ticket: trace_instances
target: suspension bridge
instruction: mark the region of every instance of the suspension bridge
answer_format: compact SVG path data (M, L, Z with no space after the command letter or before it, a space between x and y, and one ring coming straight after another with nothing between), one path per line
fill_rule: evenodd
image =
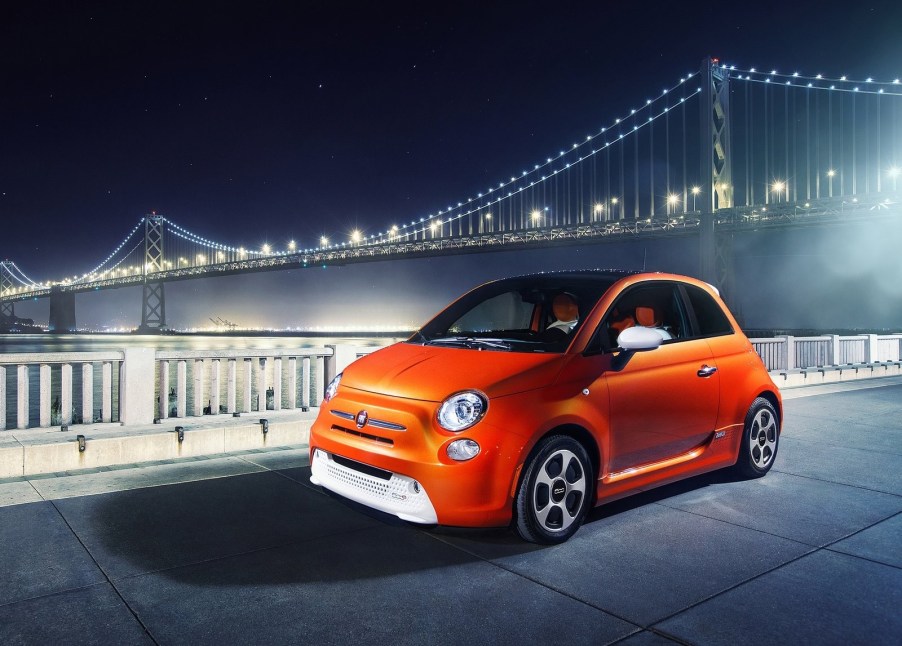
M359 231L324 237L305 249L291 241L285 249L237 246L196 233L155 212L142 218L100 264L80 274L45 282L32 281L16 260L0 261L0 317L14 317L15 301L50 297L50 330L66 333L75 329L75 293L132 286L143 286L141 331L150 332L166 330L165 284L171 281L241 273L544 246L614 242L645 237L697 236L700 244L698 276L719 287L729 301L733 289L732 240L736 232L766 228L817 226L859 222L867 226L902 215L902 201L896 184L902 185L902 89L899 79L855 79L789 71L747 69L706 58L697 72L688 73L601 127L474 194L424 216L386 226L382 232L369 234Z

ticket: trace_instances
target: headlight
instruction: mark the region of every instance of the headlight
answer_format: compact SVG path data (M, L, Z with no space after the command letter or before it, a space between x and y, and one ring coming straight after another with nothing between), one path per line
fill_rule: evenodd
M324 394L324 403L329 401L336 395L339 384L343 373L338 373L331 381L326 388Z
M487 410L487 401L483 395L474 391L463 391L450 396L440 406L437 417L440 426L449 431L458 432L470 427L479 421Z
M447 448L448 457L460 462L470 460L480 453L480 448L478 443L468 438L456 440L450 443Z

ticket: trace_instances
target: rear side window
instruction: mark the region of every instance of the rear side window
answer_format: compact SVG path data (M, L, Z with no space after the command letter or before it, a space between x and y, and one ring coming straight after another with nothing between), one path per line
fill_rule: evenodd
M733 330L729 321L719 305L710 295L700 288L690 285L684 285L697 322L699 336L715 336L727 334L731 334Z

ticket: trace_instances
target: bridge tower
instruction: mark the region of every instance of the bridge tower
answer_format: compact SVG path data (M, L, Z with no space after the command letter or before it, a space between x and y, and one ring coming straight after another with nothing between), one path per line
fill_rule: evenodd
M729 306L733 290L734 277L731 234L715 234L715 212L719 209L734 207L733 194L730 125L730 94L729 71L717 65L717 59L706 58L702 61L700 78L701 86L701 145L701 171L703 207L700 217L700 278L717 287Z
M139 329L140 333L158 333L166 329L165 310L165 298L164 283L159 280L154 280L153 274L164 269L164 217L153 214L145 217L145 243L144 276L142 307L142 321Z
M11 293L13 286L12 276L8 261L0 261L0 296ZM0 317L7 317L12 318L15 314L13 301L0 301Z

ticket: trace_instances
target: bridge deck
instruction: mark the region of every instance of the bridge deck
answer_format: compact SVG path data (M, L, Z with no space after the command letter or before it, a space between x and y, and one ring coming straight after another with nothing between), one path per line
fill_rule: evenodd
M309 485L305 448L249 452L157 466L0 482L0 556L5 574L0 581L0 643L337 643L372 642L413 643L610 642L669 643L669 638L693 643L734 644L770 642L895 643L902 634L902 562L898 548L902 534L902 377L790 391L786 403L786 427L774 470L762 480L736 481L723 472L696 478L597 509L570 543L550 549L524 544L506 530L472 531L415 528L331 498Z

